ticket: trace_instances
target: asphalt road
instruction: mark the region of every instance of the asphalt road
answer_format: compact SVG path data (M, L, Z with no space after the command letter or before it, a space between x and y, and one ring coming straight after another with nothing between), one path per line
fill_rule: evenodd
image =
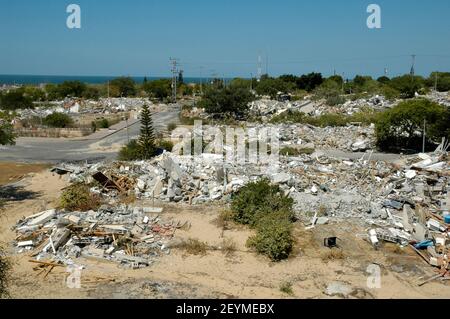
M110 131L106 137L105 134L97 134L87 137L79 139L34 138L18 138L15 146L0 146L0 161L51 163L68 162L77 162L84 161L93 162L107 160L114 160L117 156L118 150L130 140L138 137L140 129L140 120L129 125L127 130L124 123L117 125L123 129L115 131ZM173 109L168 111L154 113L153 116L154 127L156 132L163 132L167 129L167 125L171 123L178 123L179 119L179 109ZM340 159L360 159L365 153L354 153L337 150L324 150L323 152L329 156ZM373 160L382 160L390 162L398 160L400 156L396 154L392 154L374 153L370 158ZM365 159L369 157L367 153Z
M125 145L129 139L135 138L139 135L140 125L139 121L127 127L129 128L111 132L107 137L74 139L36 138L17 138L15 146L0 146L0 161L37 162L48 162L52 163L69 162L111 160L115 159L117 155L117 147L121 145ZM177 109L153 114L153 119L155 131L162 132L166 130L168 124L178 121L178 113Z

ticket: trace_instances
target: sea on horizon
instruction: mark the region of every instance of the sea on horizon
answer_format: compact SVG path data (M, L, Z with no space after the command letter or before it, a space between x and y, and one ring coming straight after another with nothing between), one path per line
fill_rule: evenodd
M59 84L65 81L79 81L88 84L103 84L116 78L120 76L63 76L41 75L0 75L0 85L26 85L55 84ZM187 83L204 83L209 80L205 78L185 77L184 80ZM131 76L136 83L143 83L145 76L134 77L136 76ZM147 80L150 81L160 79L168 79L168 77L147 77Z

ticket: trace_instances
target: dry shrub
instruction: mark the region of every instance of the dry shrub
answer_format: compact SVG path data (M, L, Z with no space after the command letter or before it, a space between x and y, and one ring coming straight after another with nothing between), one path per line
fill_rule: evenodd
M229 257L233 256L237 249L237 245L235 241L233 239L229 238L225 239L224 239L221 245L222 249L222 252L226 255L224 256Z
M342 260L346 257L341 249L338 249L332 248L322 255L322 259L324 262L328 262L338 260Z
M209 248L209 246L205 243L197 239L192 239L192 238L185 241L178 246L178 248L185 250L188 254L195 255L206 255L206 253Z
M229 210L222 210L219 215L216 219L215 222L218 227L223 230L227 230L230 229L230 222L234 221L233 220L233 212Z
M60 198L60 204L61 208L71 211L82 211L97 210L101 205L101 200L99 196L90 192L89 186L81 183L77 183L65 188Z

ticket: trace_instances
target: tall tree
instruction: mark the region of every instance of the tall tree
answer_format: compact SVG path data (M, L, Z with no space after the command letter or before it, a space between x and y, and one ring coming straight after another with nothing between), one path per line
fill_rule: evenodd
M143 159L149 159L153 157L156 153L155 140L154 130L153 125L152 116L149 109L147 105L144 105L141 114L141 128L139 140L139 144L142 152Z
M0 145L14 145L15 143L15 136L14 134L12 125L0 119Z

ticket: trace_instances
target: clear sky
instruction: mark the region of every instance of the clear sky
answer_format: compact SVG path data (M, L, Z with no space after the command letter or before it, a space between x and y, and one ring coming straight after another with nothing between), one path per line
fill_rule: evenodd
M412 53L417 54L416 72L427 76L432 70L450 71L450 0L310 0L125 0L0 0L0 74L63 75L103 75L166 76L170 74L169 56L179 58L186 77L209 76L214 73L227 77L256 75L258 55L262 55L264 72L268 55L269 74L276 75L287 73L300 74L315 71L329 75L334 71L347 77L358 74L382 75L385 67L391 76L409 72ZM382 29L369 29L365 23L369 14L365 11L371 2L381 5ZM81 29L68 29L66 8L71 2L81 6Z

